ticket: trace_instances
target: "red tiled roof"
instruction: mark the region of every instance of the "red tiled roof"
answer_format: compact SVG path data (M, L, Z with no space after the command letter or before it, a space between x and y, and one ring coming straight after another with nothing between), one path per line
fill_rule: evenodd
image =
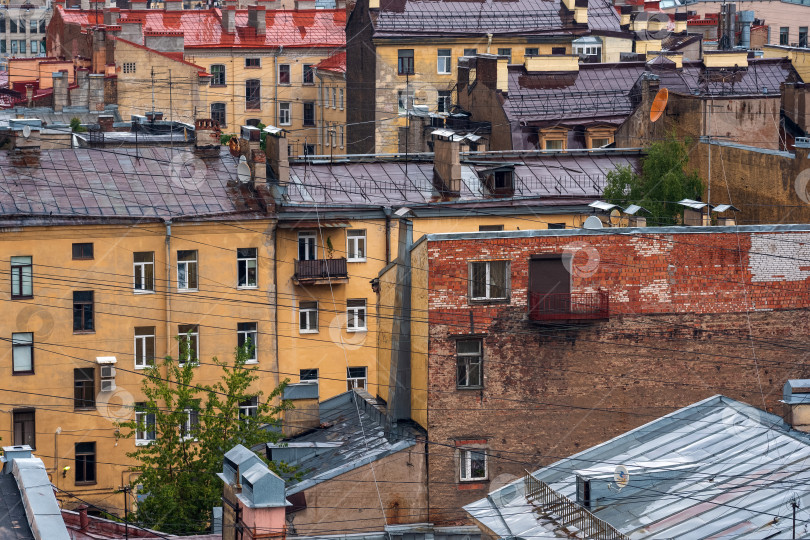
M322 61L315 66L319 70L330 71L340 73L346 73L346 51L341 51Z
M266 15L266 36L257 36L254 29L247 26L248 10L236 10L236 32L229 34L222 30L220 9L167 11L157 10L122 10L119 25L135 18L145 21L143 31L160 32L183 32L185 48L246 48L267 47L271 48L286 47L345 47L346 10L267 10ZM103 14L90 10L65 9L56 5L65 23L74 23L85 27L103 23Z

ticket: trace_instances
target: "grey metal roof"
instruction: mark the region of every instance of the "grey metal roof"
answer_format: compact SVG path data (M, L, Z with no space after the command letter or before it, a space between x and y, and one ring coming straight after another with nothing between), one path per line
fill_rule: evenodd
M272 453L272 460L281 459L292 465L298 465L303 478L298 483L288 484L287 496L306 490L310 487L415 445L417 436L421 434L416 427L408 425L389 430L387 435L383 412L377 408L372 397L366 391L356 390L339 395L320 404L320 416L321 428L289 439L289 446L268 444L268 453Z
M609 490L608 502L592 509L592 513L631 538L789 538L791 531L791 497L796 496L801 508L807 508L810 496L805 487L810 479L810 437L789 428L780 417L723 396L714 396L677 411L590 449L536 471L533 476L564 496L576 501L576 474L612 479L615 468L624 464L631 472L626 488ZM498 535L531 538L554 538L554 523L534 511L521 480L493 492L489 496L464 507L468 513ZM797 519L797 537L808 537L810 526L805 511ZM634 470L638 480L634 486ZM657 469L657 476L648 473Z
M780 83L793 81L801 82L801 78L792 66L790 60L782 58L748 58L748 67L731 72L730 68L722 71L716 68L706 69L702 62L683 62L683 69L676 69L648 64L649 69L660 78L660 87L666 87L671 92L706 95L780 95Z
M236 216L240 219L263 218L270 201L237 181L235 161L226 148L210 153L181 149L144 147L121 149L66 149L29 152L0 151L0 223L47 224L104 219L142 220L191 219L204 216L213 219Z
M27 521L25 509L23 505L19 489L14 478L11 474L4 474L0 473L0 538L11 540L35 540Z

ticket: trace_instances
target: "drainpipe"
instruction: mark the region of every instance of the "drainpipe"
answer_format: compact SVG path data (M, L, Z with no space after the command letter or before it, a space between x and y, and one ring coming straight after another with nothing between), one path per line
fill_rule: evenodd
M391 222L391 207L382 207L385 215L385 262L387 266L391 261L390 244Z
M487 33L487 46L486 53L489 54L490 52L492 42L493 34L491 33Z
M170 290L171 286L171 256L171 220L166 220L165 223L166 230L165 249L166 280L165 283L165 310L166 332L166 356L170 355L172 347L171 346L171 294Z
M279 126L278 109L279 111L278 102L278 57L282 54L284 49L284 45L280 45L278 49L275 51L274 58L274 124L277 128Z
M59 463L58 444L58 437L62 430L61 427L57 427L55 431L54 438L54 481L55 479L54 485L58 488L59 469L58 468Z

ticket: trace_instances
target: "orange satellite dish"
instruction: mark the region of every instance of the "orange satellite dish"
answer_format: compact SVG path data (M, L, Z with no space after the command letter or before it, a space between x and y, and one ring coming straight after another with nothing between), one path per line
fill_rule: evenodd
M650 111L650 119L653 123L660 119L664 111L667 104L668 98L668 88L661 88L657 93L652 104Z

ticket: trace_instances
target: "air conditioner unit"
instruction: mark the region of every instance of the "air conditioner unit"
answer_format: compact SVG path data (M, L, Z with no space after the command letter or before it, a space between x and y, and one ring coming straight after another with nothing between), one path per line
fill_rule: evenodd
M100 369L101 373L101 378L114 378L116 374L115 368L111 365L101 365Z
M116 386L115 381L111 379L106 379L108 380L101 380L101 392L112 392L116 390Z

